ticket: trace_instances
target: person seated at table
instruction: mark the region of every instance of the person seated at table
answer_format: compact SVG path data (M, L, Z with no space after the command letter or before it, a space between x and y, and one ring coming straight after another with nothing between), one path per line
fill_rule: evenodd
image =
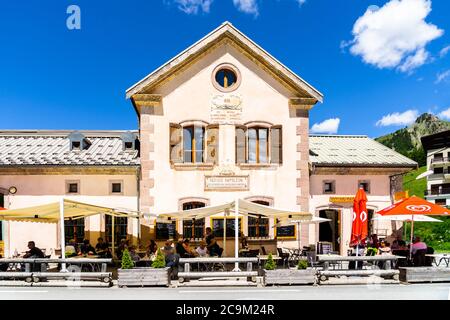
M148 256L152 256L152 255L156 254L158 247L155 241L154 240L150 240L150 243L147 249L147 254Z
M28 247L29 249L25 254L23 257L24 258L44 258L44 253L37 247L36 246L34 241L29 241L28 243Z
M245 236L243 236L241 242L241 249L247 250L248 248L248 238Z
M182 244L183 247L187 253L188 256L190 257L194 257L196 254L195 250L193 250L190 246L190 240L185 238Z
M110 250L109 245L106 241L105 243L104 240L101 236L97 239L97 243L95 247L95 250L98 255L103 258L112 258L112 255Z
M95 249L94 248L90 243L88 239L84 239L83 242L83 243L80 247L80 254L83 255L89 255L87 254L95 255L96 253Z
M425 250L427 249L427 245L423 242L421 241L420 237L416 236L413 241L413 243L411 247L411 251L413 255L419 250Z
M380 246L378 249L379 256L380 255L389 255L393 252L391 252L391 248L389 243L385 241L381 241Z
M127 250L129 246L128 241L127 239L121 239L118 247L117 254L118 259L121 259L122 257L123 252L127 247Z
M207 257L208 255L208 251L206 246L206 242L205 241L201 241L199 245L196 249L195 251L196 251L198 257Z
M192 257L192 256L186 248L185 244L184 246L184 241L181 240L183 239L179 239L177 242L175 249L176 249L176 253L182 258L187 258Z
M176 277L178 273L178 266L180 255L175 252L175 250L172 245L172 241L168 240L165 242L165 246L164 246L161 251L165 254L166 267L170 267L171 269L170 274L171 272L171 278L176 278Z
M76 239L70 239L68 243L66 244L65 249L65 253L66 257L70 257L75 256L79 254L79 250L78 245L75 240Z
M128 248L131 258L134 262L138 262L140 260L140 256L137 254L136 249L137 249L136 246L133 245Z
M373 248L377 248L378 250L379 246L379 243L377 234L372 234L370 237L368 244L368 246L372 247Z
M205 241L207 245L208 252L210 256L217 256L221 257L223 250L217 243L211 228L207 226L205 236Z

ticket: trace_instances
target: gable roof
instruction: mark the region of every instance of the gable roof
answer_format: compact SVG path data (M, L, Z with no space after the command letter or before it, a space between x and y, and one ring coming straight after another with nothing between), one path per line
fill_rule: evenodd
M410 159L366 136L362 135L309 135L309 142L310 150L317 155L310 154L310 161L317 166L335 166L340 167L345 166L380 167L408 167L415 168L418 164Z
M175 71L180 69L195 59L208 49L225 39L229 39L231 44L237 45L250 55L256 61L268 68L272 75L286 83L302 97L310 97L316 99L316 101L323 102L323 95L316 89L276 59L227 21L200 40L161 66L141 80L126 90L126 97L131 98L134 94L141 93L157 84Z
M72 151L70 148L70 142L69 135L74 131L41 131L37 130L15 131L0 131L0 167L21 166L93 166L139 166L138 150L128 150L124 152L121 135L127 131L80 131L90 143L89 148L79 151Z

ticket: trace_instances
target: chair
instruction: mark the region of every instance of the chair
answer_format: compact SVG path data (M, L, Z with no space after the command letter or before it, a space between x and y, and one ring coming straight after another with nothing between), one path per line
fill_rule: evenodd
M280 263L284 264L283 265L283 267L285 267L287 262L288 262L290 254L288 253L283 252L282 248L277 248L278 255L281 259L280 258Z
M261 251L263 255L267 255L267 253L264 246L261 246Z
M432 266L433 262L433 257L429 257L425 256L425 266ZM426 254L434 254L434 249L431 247L427 247L426 252Z
M249 250L248 254L247 252L247 257L258 257L259 253L259 249L254 249L256 250Z
M417 250L416 252L413 256L413 265L416 267L424 266L426 265L425 260L426 262L425 256L427 253L427 249L419 249L421 250Z

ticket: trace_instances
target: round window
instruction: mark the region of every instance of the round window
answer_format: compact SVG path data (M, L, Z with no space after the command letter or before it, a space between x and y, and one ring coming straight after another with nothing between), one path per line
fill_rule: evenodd
M216 68L213 73L213 83L216 88L221 91L226 92L233 91L239 86L240 82L240 78L239 71L233 66L227 64L221 65Z

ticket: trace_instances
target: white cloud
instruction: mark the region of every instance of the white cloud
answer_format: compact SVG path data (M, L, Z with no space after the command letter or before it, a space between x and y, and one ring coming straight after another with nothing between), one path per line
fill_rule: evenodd
M301 6L306 3L306 0L295 0L299 5L300 6Z
M436 79L435 83L438 84L443 81L450 77L450 69L448 70L447 70L441 73L438 73Z
M211 4L212 4L213 0L174 0L174 2L178 4L179 9L187 14L197 14L199 10L200 10L205 13L209 13Z
M439 118L441 118L445 119L450 120L450 106L448 109L441 111L438 115Z
M397 68L403 72L408 72L422 65L426 62L429 55L425 48L429 42L439 37L443 34L443 30L432 24L425 21L425 19L431 11L431 0L391 0L382 7L370 6L362 16L358 18L353 27L352 33L354 37L352 41L350 51L353 55L361 56L364 62L375 66L379 68Z
M376 126L393 126L408 125L414 122L418 116L418 111L416 110L408 110L402 113L397 112L386 115L376 122Z
M238 10L244 12L244 13L253 14L256 16L259 14L259 10L258 5L256 0L233 0L234 5L235 5Z
M447 53L450 52L450 45L447 46L442 49L441 49L439 54L440 58L444 58L442 57L446 56Z
M336 134L338 131L340 120L339 118L332 118L324 121L320 123L315 123L312 127L310 131L312 133L319 133Z

